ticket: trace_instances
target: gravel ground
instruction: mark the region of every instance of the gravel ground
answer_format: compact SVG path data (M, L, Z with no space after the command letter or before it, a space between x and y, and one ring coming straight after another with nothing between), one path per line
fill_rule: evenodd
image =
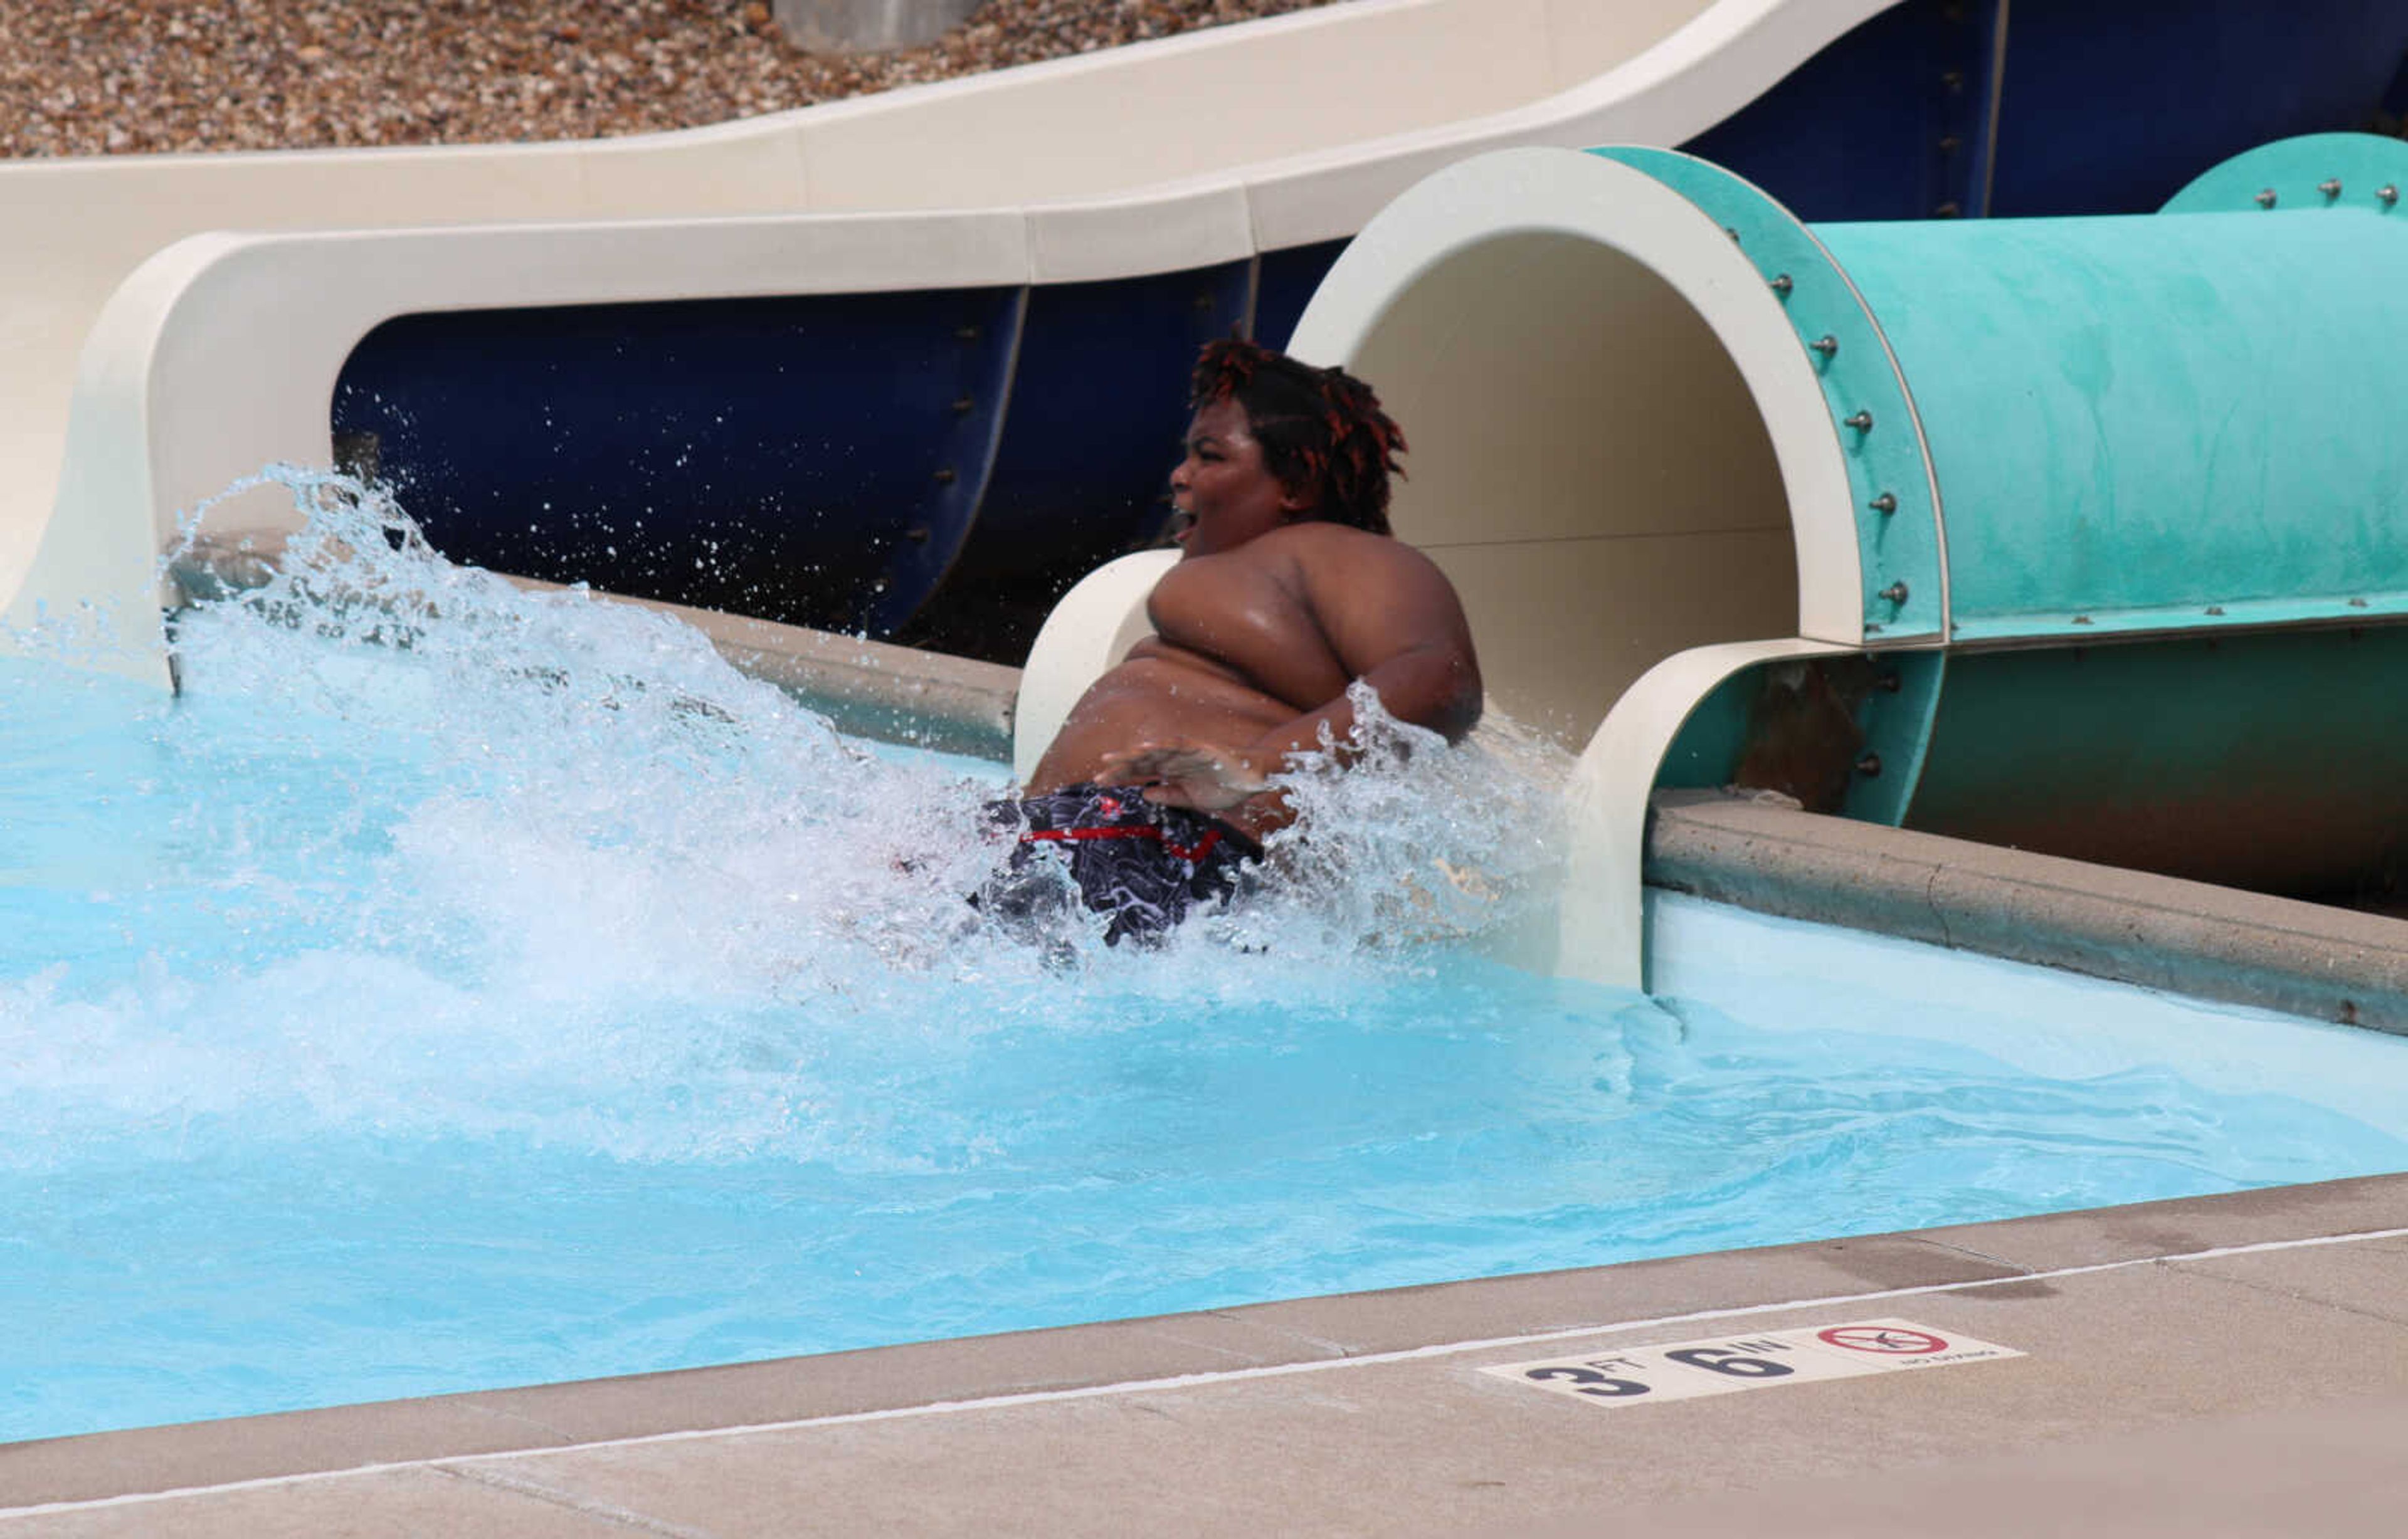
M614 135L699 125L1333 3L1329 0L989 0L962 26L928 47L881 55L810 54L786 39L765 0L0 0L0 157L546 140Z

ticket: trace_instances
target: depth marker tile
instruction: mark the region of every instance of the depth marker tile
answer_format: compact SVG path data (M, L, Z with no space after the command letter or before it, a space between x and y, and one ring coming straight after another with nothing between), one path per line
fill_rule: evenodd
M1484 1366L1481 1372L1602 1405L1616 1406L1682 1400L1773 1386L2024 1357L2018 1350L1892 1318L1821 1327L1774 1331L1636 1347L1610 1353Z

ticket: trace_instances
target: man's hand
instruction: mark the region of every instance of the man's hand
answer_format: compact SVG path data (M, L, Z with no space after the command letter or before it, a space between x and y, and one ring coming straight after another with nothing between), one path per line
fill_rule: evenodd
M1268 789L1268 781L1244 750L1229 746L1180 740L1149 743L1103 754L1094 784L1143 786L1148 801L1209 813L1229 809Z

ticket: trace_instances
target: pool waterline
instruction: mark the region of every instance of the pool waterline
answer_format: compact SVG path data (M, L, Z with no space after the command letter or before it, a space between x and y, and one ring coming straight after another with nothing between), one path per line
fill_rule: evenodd
M1902 985L1910 993L1933 988L1934 967L1942 971L1968 959L1924 959L1923 948L1831 933L1786 921L1763 921L1689 900L1672 899L1658 910L1666 958L1677 977L1702 960L1729 952L1734 938L1744 940L1758 970L1776 973L1800 956L1813 961L1827 976L1813 981L1823 992L1808 1001L1813 1007L1790 1029L1808 1039L1828 1039L1831 1022L1817 1014L1851 1010L1843 996L1829 985L1833 977L1843 978L1862 966L1866 955L1885 956L1890 962L1928 963L1922 971L1911 966L1902 970ZM2269 1026L2303 1034L2295 1039L2329 1055L2383 1044L2365 1033L2269 1019L2250 1012L2214 1013L2202 1019L2177 1001L2149 1001L2145 1011L2156 1019L2143 1023L2156 1039L2125 1046L2120 1061L2096 1042L2072 1033L2053 1033L2017 1046L2035 1069L2075 1075L2113 1074L2132 1056L2154 1053L2174 1037L2200 1042L2201 1028L2243 1035ZM2131 1003L2126 990L2074 978L2041 975L2033 981L2057 1000ZM1657 1249L1639 1254L1679 1254L1724 1248L1719 1245L1675 1238ZM2216 1072L2246 1078L2251 1069L2246 1050L2228 1049L2229 1062ZM1147 1301L1111 1313L1142 1315L1182 1306L1175 1298L1149 1307ZM748 1352L739 1349L721 1352L716 1361L790 1355L773 1348ZM1217 1308L1266 1294L1254 1292L1237 1298L1201 1299L1183 1305ZM1694 1022L1712 1019L1712 1008L1694 1005L1675 1006ZM1809 1233L1856 1233L1844 1220L1835 1224L1826 1220L1809 1226ZM1386 1282L1436 1282L1459 1271L1386 1278ZM454 1330L459 1322L443 1318L419 1319L418 1329ZM2331 1074L2334 1064L2312 1065L2305 1062L2313 1053L2287 1060L2296 1068ZM2010 964L1987 963L1998 975L2014 976L2033 971ZM2378 1084L2365 1083L2359 1090L2380 1101L2386 1099ZM1291 1296L1325 1290L1290 1286L1278 1293ZM227 1360L228 1367L237 1366L244 1349L235 1347ZM468 1389L456 1381L426 1385L430 1389ZM1378 1287L1382 1280L1373 1275L1362 1285ZM1357 1287L1340 1282L1340 1291L1355 1291ZM1090 1320L1097 1317L1091 1311L1074 1317ZM580 1378L590 1375L574 1372L563 1376ZM1852 1187L1847 1204L1857 1201ZM2400 1104L2395 1091L2387 1104Z
M31 1105L107 1141L118 1113L158 1133L174 1118L173 1142L114 1157L77 1179L95 1190L163 1160L208 1162L229 1124L263 1106L299 1112L280 1151L271 1141L278 1179L298 1173L343 1197L342 1207L376 1207L377 1170L315 1173L308 1155L359 1127L398 1132L438 1157L401 1186L435 1185L444 1211L512 1200L483 1159L495 1141L575 1153L557 1187L593 1184L592 1173L698 1150L706 1161L692 1184L716 1186L728 1160L804 1158L906 1185L933 1160L956 1191L931 1207L925 1197L881 1200L904 1227L944 1227L954 1214L1020 1204L1005 1231L1055 1244L1015 1263L1065 1266L1049 1285L1091 1309L1096 1300L1079 1222L1030 1206L1028 1196L982 1190L982 1161L999 1173L1053 1137L1045 1098L1066 1083L1116 1094L1133 1117L1111 1158L1125 1167L1132 1150L1218 1149L1268 1126L1272 1154L1314 1164L1307 1138L1368 1143L1393 1163L1374 1230L1410 1241L1438 1212L1525 1267L1551 1264L1527 1237L1486 1234L1485 1211L1445 1195L1462 1150L1484 1146L1505 1154L1523 1204L1544 1181L1530 1159L1561 1140L1563 1096L1587 1097L1592 1081L1647 1075L1684 1083L1703 1073L1694 1055L1744 1042L1747 1056L1782 1033L1713 1019L1712 988L1697 989L1707 1016L1670 1014L1598 990L1537 989L1541 1011L1567 1000L1605 1015L1559 1022L1553 1037L1522 1020L1503 1021L1489 997L1534 983L1414 951L1305 949L1266 961L1242 949L1176 949L1159 962L1097 956L1075 1022L1025 1012L1062 982L998 952L984 959L1008 985L982 1006L1003 1018L968 1032L945 1028L946 1006L903 973L829 971L810 948L898 946L912 967L929 964L914 935L879 930L877 913L838 911L813 898L801 930L764 933L756 914L781 901L781 871L750 846L826 859L838 848L795 843L791 819L745 792L747 777L801 778L867 805L906 798L953 797L964 818L978 799L907 771L824 751L817 730L757 695L729 691L673 637L655 630L597 638L575 607L495 604L485 632L463 639L460 672L442 675L445 634L416 648L456 693L353 652L243 634L196 675L204 717L212 674L240 705L214 740L108 729L69 779L105 777L116 764L113 812L148 835L109 841L72 836L36 863L68 905L108 907L124 891L158 895L123 906L0 1009L55 1029L88 1054L19 1085ZM824 1122L796 1121L795 1084L760 1069L848 1058L888 1068L897 1043L937 1054L887 1089L917 1079L997 1085L1018 1103L1018 1127L1001 1133L940 1111L936 1127L840 1112L833 1143ZM1303 1269L1219 1295L1115 1294L1107 1312L1143 1313L1496 1269L1474 1247L1452 1270L1344 1275L1312 1270L1315 1212L1274 1223L1307 1240L1288 1253ZM1838 1125L1847 1137L1799 1146L1809 1176L1846 1172L1855 1122L1881 1111L1828 1097L1800 1106L1812 1075L1784 1080L1782 1137ZM440 1334L490 1309L370 1295L305 1300L309 1317L328 1325L388 1313L411 1333ZM1711 1161L1725 1140L1672 1097L1655 1150ZM522 1250L532 1272L552 1271L541 1245L430 1230L410 1236L438 1265L450 1252ZM848 1017L798 1036L777 1012L830 986L856 994ZM1713 1227L1682 1211L1651 1220L1651 1255L1718 1247ZM537 1307L538 1316L613 1315L638 1336L684 1329L601 1297ZM120 1313L153 1316L165 1353L204 1354L186 1304L171 1300ZM240 855L233 895L205 874L194 886L159 885L186 852ZM236 767L335 795L275 804L216 778ZM268 1008L303 1030L259 1030L257 997L209 997L218 956L240 990L266 983ZM1296 1024L1247 1019L1250 990L1290 990L1312 1010ZM1372 818L1411 816L1412 784L1359 778ZM2139 1065L2057 1043L2062 1072L2128 1076ZM685 891L695 872L738 879L744 902L697 906ZM709 1338L699 1361L780 1352L780 1344L735 1334ZM146 1083L93 1090L90 1070L159 1064ZM368 873L366 897L318 884L328 867ZM494 1112L483 1092L499 1085L536 1092L533 1104ZM1128 1188L1140 1227L1168 1210L1142 1182ZM649 1219L692 1268L694 1254L655 1201ZM239 1375L258 1348L230 1340L211 1348ZM735 824L735 834L665 803L695 799ZM1804 953L1847 972L1833 936L1807 942ZM1181 1009L1191 1031L1149 1036L1147 1022ZM1349 1040L1369 1052L1369 1068L1326 1056ZM347 1030L307 1029L312 1011L337 1010ZM881 876L895 901L921 903L927 893ZM1491 1116L1449 1128L1485 1090ZM325 1221L285 1190L276 1212ZM362 976L378 979L390 997L360 1004ZM1206 1095L1180 1108L1164 1091L1201 1086ZM1362 1205L1360 1178L1326 1187ZM170 760L205 771L203 781L178 782ZM634 1018L612 1015L631 991L646 1002ZM54 1044L57 1033L31 1030L28 1050ZM2114 1011L2146 997L2104 992ZM1426 1105L1394 1104L1407 1085ZM1745 954L1765 949L1756 937L1734 943Z

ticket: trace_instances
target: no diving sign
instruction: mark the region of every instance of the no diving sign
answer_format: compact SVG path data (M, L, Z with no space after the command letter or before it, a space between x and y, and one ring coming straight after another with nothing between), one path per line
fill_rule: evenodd
M1956 1365L2021 1357L2017 1350L1898 1319L1876 1319L1827 1327L1770 1332L1641 1347L1609 1354L1488 1366L1483 1372L1608 1406L1686 1399L1784 1384Z

